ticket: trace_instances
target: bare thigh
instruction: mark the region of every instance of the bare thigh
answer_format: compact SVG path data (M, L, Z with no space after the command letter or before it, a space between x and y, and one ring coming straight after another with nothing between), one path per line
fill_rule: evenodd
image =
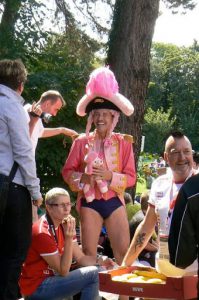
M94 210L89 208L83 207L82 206L80 212L81 232L81 239L83 252L87 255L91 255L96 256L97 252L97 247L102 226L103 222L103 218Z
M118 264L121 264L124 256L125 255L130 243L129 225L128 222L126 211L124 206L122 206L118 208L105 220L105 224L111 244L111 246L113 250L114 256Z

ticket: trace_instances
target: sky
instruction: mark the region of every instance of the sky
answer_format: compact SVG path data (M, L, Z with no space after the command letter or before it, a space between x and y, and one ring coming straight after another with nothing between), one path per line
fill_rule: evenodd
M163 13L158 18L156 22L153 40L155 42L171 43L180 46L191 46L195 38L199 42L199 3L193 11L188 11L185 15L179 14L172 15L171 11L164 6L161 2L160 11Z
M160 10L161 14L156 21L153 39L154 42L172 43L178 46L191 46L195 38L199 44L199 0L195 0L196 3L198 3L196 7L191 11L187 11L186 14L179 13L173 15L169 9L167 9L162 1L160 1ZM103 19L107 20L108 17L107 8L99 9L98 2L102 3L97 0L95 6L94 13L99 16ZM55 4L55 0L42 0L47 3L54 10L56 6ZM86 32L90 35L96 37L93 31L89 25ZM47 18L46 23L47 27L52 27L52 22L50 25ZM81 21L82 17L82 13L77 13ZM72 0L67 0L69 4ZM105 41L108 39L105 37Z

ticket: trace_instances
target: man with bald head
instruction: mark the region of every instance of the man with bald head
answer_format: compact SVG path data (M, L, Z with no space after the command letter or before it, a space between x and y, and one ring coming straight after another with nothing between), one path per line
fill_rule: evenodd
M158 222L160 234L168 235L175 201L179 190L185 181L194 174L193 165L193 160L192 147L189 139L180 132L173 132L166 141L165 146L164 158L169 166L168 172L164 175L160 176L153 182L148 203L149 203L148 209L145 217L136 230L134 237L123 261L123 265L130 266L137 258L140 252L144 249L154 230L156 223ZM169 259L168 255L168 251L160 251L160 256L162 252L165 255L159 258Z

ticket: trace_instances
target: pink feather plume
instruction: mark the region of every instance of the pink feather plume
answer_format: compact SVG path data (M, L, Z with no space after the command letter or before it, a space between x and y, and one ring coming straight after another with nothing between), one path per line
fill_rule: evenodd
M90 76L89 82L87 84L86 89L86 93L88 96L95 95L99 95L102 97L110 99L115 93L117 93L119 89L117 81L112 71L107 67L100 67L92 72Z

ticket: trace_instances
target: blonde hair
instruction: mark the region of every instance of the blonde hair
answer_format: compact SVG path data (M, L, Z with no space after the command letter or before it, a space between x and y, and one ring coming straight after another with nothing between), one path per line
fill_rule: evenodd
M70 196L67 190L64 190L66 189L55 187L57 188L53 188L46 193L45 198L45 203L48 204L52 204L57 197L62 196L67 196L70 200Z
M66 103L62 96L58 91L54 90L49 90L45 92L41 95L39 102L43 103L49 100L50 100L53 105L56 101L57 103L58 98L60 99L62 103L62 107L63 107L67 104Z

